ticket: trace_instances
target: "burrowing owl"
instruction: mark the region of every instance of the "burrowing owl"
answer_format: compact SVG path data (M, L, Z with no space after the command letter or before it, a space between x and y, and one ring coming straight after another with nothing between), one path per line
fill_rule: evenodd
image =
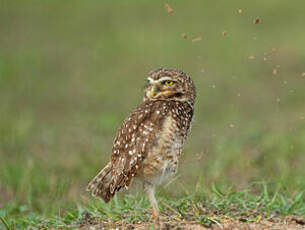
M88 185L87 190L91 190L93 195L102 198L106 203L122 188L128 188L135 177L144 183L144 189L147 194L153 210L153 216L159 216L159 211L156 199L154 194L155 186L161 184L163 181L172 176L177 172L179 158L188 133L193 115L196 92L194 84L190 77L181 71L170 69L160 68L150 73L148 77L148 83L145 89L145 94L143 102L140 106L125 119L118 132L113 144L111 158L109 162Z

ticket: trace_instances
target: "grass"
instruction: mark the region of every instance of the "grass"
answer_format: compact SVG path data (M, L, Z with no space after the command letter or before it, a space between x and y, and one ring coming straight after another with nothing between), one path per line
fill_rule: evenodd
M211 223L208 218L215 218L214 214L202 212L199 204L208 210L234 217L233 207L237 207L236 216L241 215L244 207L248 214L258 208L261 216L273 213L280 216L295 215L304 217L305 163L305 151L304 62L305 58L304 5L302 1L289 2L272 0L268 1L210 1L194 0L190 3L179 1L168 2L175 11L169 15L164 8L165 1L79 1L49 1L29 0L11 1L3 0L0 4L0 213L3 228L25 225L51 224L55 229L56 223L64 228L82 218L82 212L89 213L92 220L99 215L105 220L111 217L115 221L122 215L132 222L131 218L144 221L148 219L147 202L140 193L136 197L120 195L117 200L108 205L92 200L85 191L86 184L108 160L114 135L121 122L142 100L142 89L148 72L161 66L166 66L181 69L190 75L196 84L198 93L192 130L180 163L179 175L171 182L158 190L164 215L173 214L173 218L187 218L181 210L191 210L191 220ZM127 209L131 206L137 210L137 216L129 215ZM191 41L199 35L203 39L197 43ZM263 181L265 185L252 184L257 181ZM253 25L253 20L258 17L260 22ZM180 36L184 33L188 35L187 40ZM259 207L254 206L256 201L261 201ZM221 36L223 31L227 32L226 36Z
M206 227L210 227L220 225L228 218L233 218L243 222L258 222L263 219L283 218L285 216L301 216L305 217L305 205L303 199L304 191L295 195L287 194L287 191L279 184L274 185L265 183L255 183L247 189L235 191L230 187L223 191L214 184L210 189L210 194L188 194L176 200L161 194L158 198L162 214L168 217L168 222L177 225L183 225L182 220L202 225ZM16 229L30 227L41 229L48 228L69 229L80 228L86 226L115 227L121 226L130 227L149 222L150 217L148 200L142 194L132 195L131 194L119 198L116 196L113 201L107 204L99 200L85 200L72 209L54 216L45 217L33 212L26 206L19 206L12 203L5 210L0 213L2 224L8 229ZM259 193L252 191L258 189Z

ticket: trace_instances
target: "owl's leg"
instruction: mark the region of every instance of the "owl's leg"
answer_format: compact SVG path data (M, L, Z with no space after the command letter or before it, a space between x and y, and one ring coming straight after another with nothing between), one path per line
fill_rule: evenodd
M147 195L149 200L152 207L152 218L158 218L159 216L159 210L157 201L155 197L155 186L153 184L146 182L144 182L144 189Z

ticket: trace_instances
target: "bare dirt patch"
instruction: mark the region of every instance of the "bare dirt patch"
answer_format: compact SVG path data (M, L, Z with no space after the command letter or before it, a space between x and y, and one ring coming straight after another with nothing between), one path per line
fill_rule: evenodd
M223 216L215 216L209 217L202 217L200 221L198 221L198 217L191 216L183 218L176 216L167 216L157 220L138 221L130 222L125 219L114 221L110 219L104 220L87 216L82 223L78 223L70 226L74 229L127 229L125 230L133 229L137 229L141 230L148 229L179 229L206 230L210 229L219 230L267 230L292 230L305 229L305 222L304 218L295 216L264 218L265 219L255 218L258 220L252 221L248 221L242 218L234 218L222 215Z

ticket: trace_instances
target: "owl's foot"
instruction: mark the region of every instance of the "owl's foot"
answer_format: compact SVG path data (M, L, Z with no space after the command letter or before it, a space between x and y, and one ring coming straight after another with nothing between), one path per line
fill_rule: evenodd
M158 216L154 214L152 214L150 218L150 222L157 222L159 219L159 214Z
M155 221L159 219L160 217L160 215L159 210L155 210L157 209L152 208L151 213L150 221Z
M167 222L168 224L168 217L165 216L152 214L150 219L150 223L153 224L156 229L168 229Z

